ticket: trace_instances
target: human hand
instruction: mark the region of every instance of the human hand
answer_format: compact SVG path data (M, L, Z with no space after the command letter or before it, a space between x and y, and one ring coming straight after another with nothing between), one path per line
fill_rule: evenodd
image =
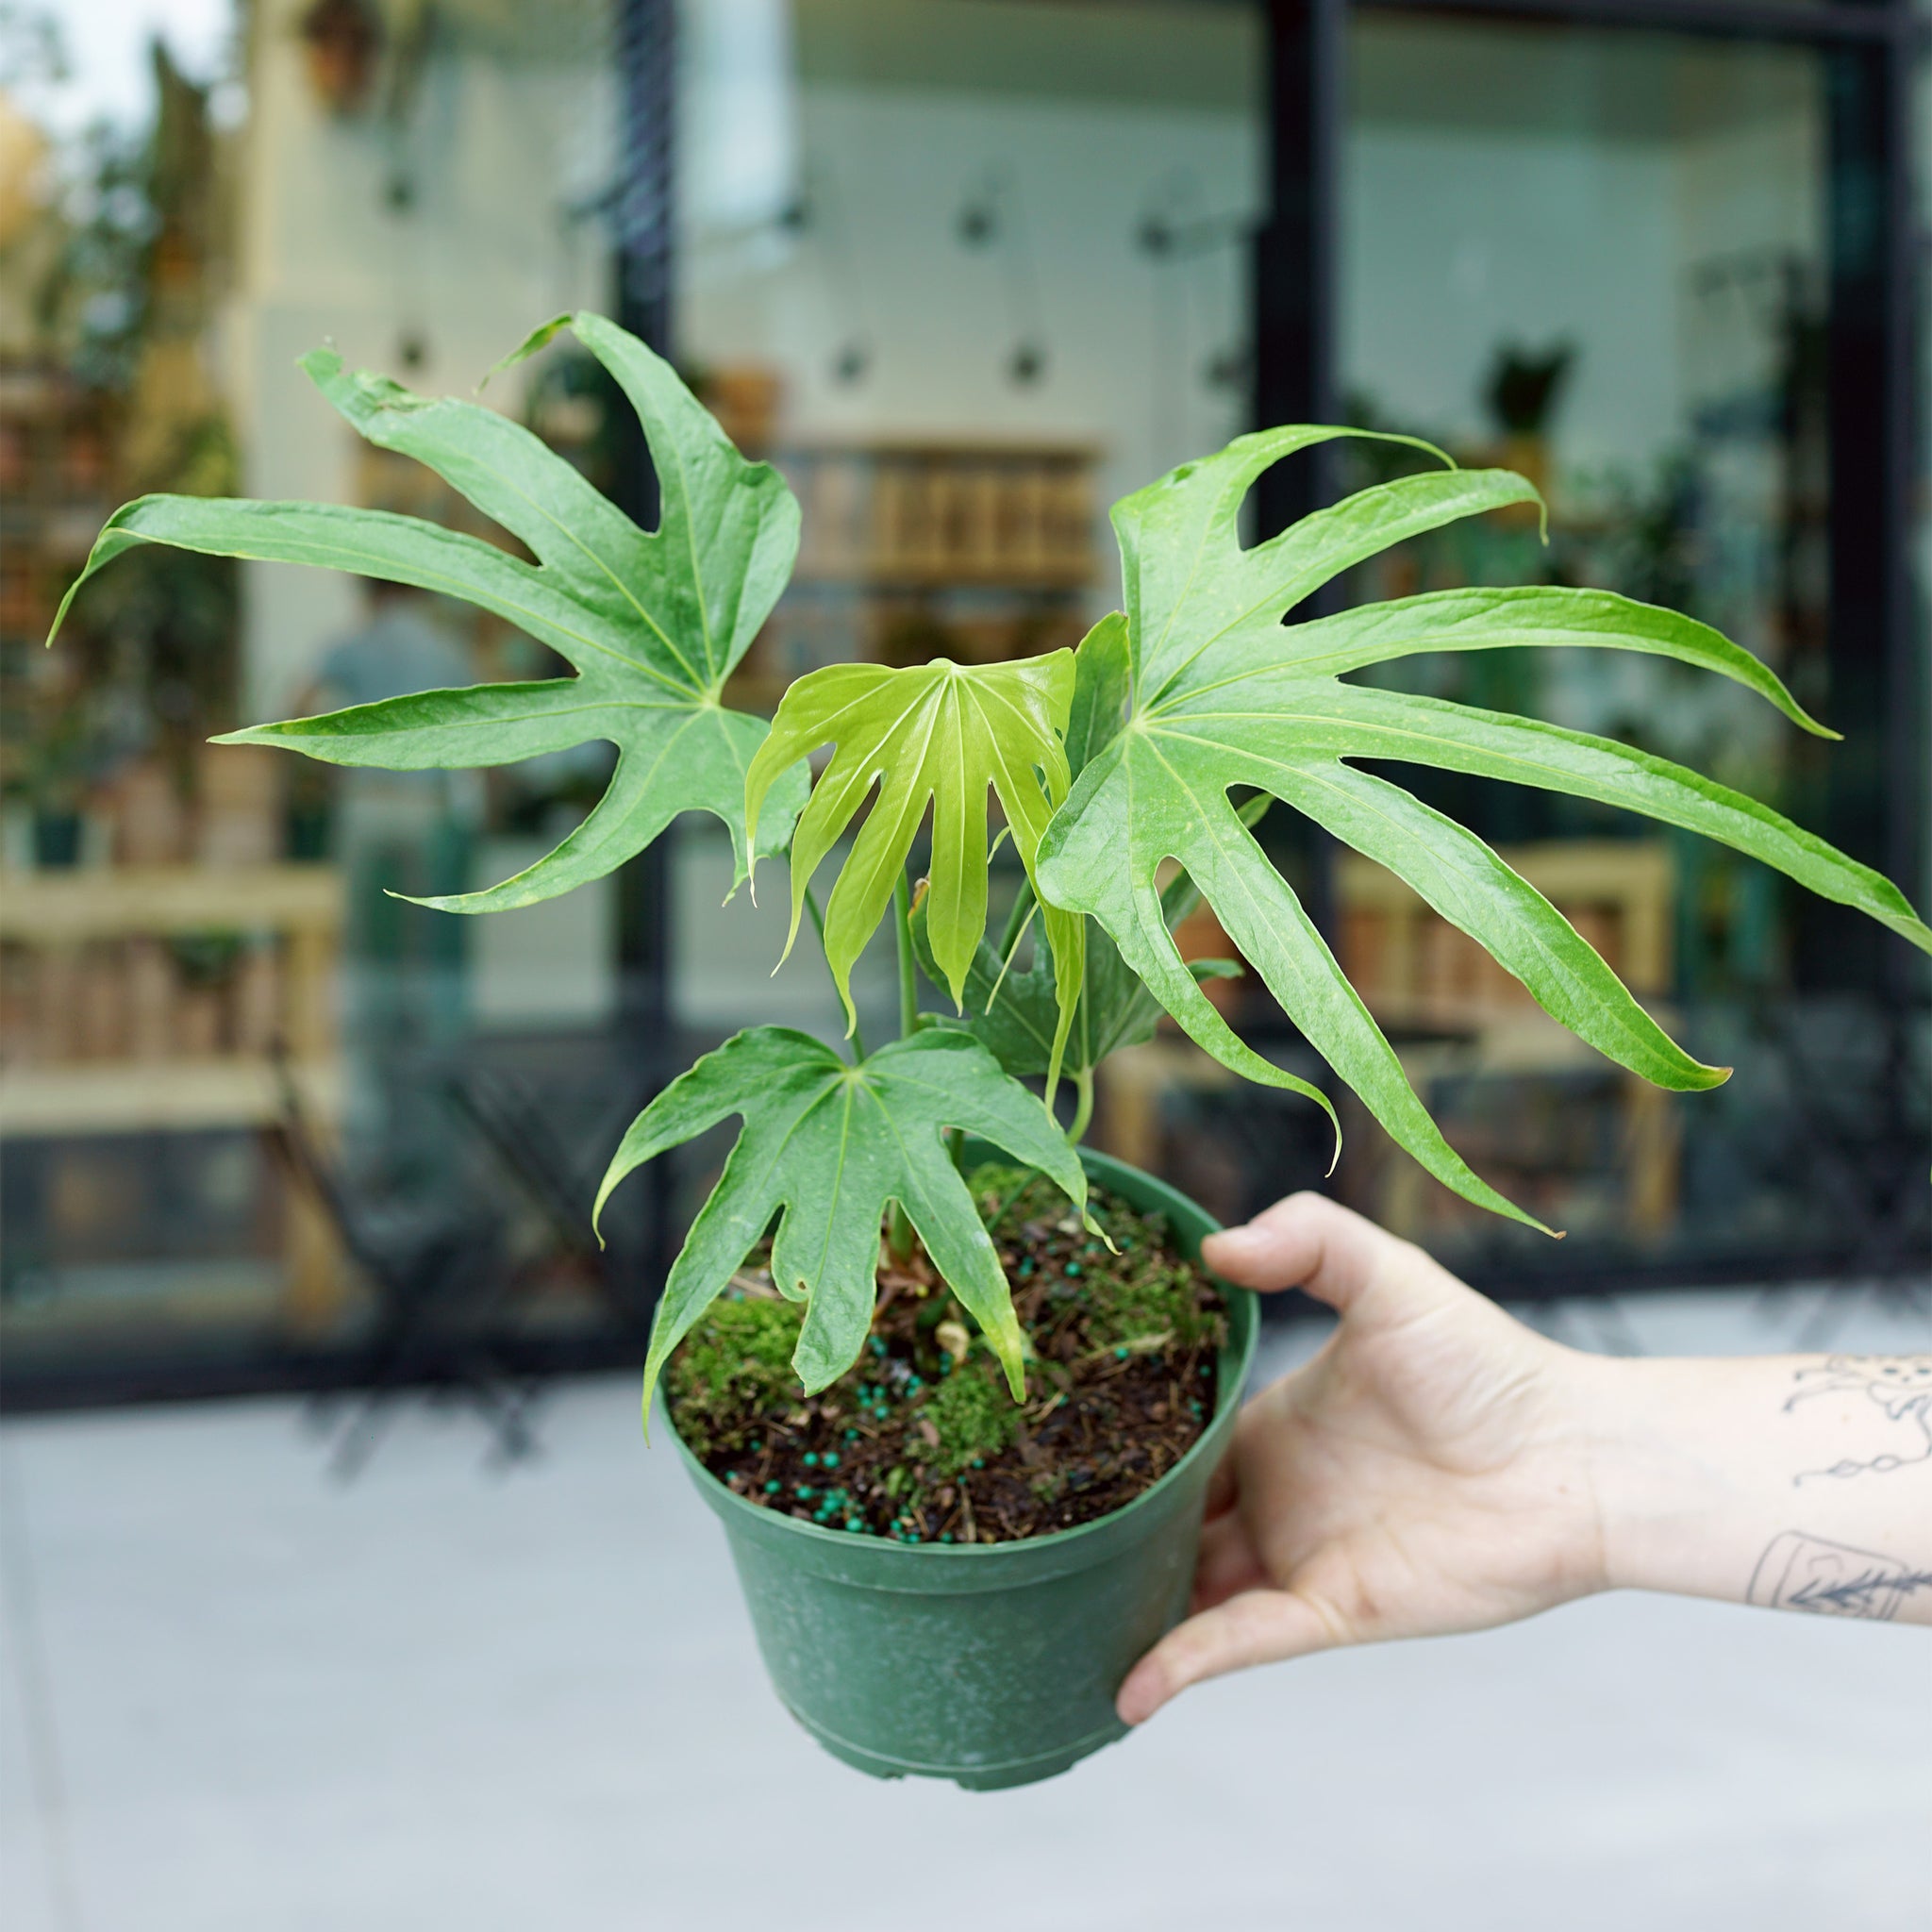
M1509 1622L1605 1586L1604 1531L1591 1481L1588 1390L1596 1362L1540 1337L1451 1275L1425 1254L1328 1199L1305 1192L1278 1203L1248 1225L1210 1237L1203 1259L1227 1279L1266 1292L1296 1285L1339 1311L1341 1324L1318 1356L1248 1403L1210 1491L1191 1616L1136 1665L1117 1697L1121 1718L1138 1724L1187 1686L1225 1672L1348 1643L1471 1630Z

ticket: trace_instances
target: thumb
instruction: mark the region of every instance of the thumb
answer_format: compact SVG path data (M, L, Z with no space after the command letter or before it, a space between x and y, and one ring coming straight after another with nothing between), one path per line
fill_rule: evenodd
M1184 1621L1139 1661L1117 1694L1116 1708L1123 1722L1138 1725L1182 1690L1201 1681L1244 1668L1310 1654L1332 1646L1340 1640L1311 1600L1291 1591L1256 1589Z
M1265 1292L1294 1286L1341 1313L1394 1307L1406 1312L1470 1293L1428 1256L1339 1203L1312 1192L1300 1192L1276 1203L1247 1224L1217 1232L1204 1241L1201 1257L1208 1268L1240 1285Z

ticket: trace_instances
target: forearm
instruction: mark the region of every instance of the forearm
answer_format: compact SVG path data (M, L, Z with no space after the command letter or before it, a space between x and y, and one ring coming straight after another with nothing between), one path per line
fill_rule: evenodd
M1690 1360L1590 1360L1578 1367L1579 1395L1602 1535L1602 1566L1606 1587L1657 1590L1862 1619L1932 1623L1932 1357L1833 1357Z

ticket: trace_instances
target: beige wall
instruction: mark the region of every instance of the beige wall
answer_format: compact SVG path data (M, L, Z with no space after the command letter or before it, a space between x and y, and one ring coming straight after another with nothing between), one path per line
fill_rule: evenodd
M372 111L343 122L330 117L309 90L294 28L303 0L261 0L250 71L251 118L245 146L241 276L225 346L249 494L345 501L352 492L355 440L292 366L299 354L326 341L355 363L379 369L427 391L467 392L528 327L569 307L608 305L607 246L601 223L569 217L567 205L592 197L608 178L609 75L588 7L544 8L566 30L533 48L458 22L428 58L411 109L400 128ZM271 715L297 692L319 651L356 617L354 584L332 575L260 564L248 569L244 710ZM387 206L387 182L400 170L414 184L414 206L401 214ZM514 375L494 386L486 400L515 410L523 387ZM420 366L403 367L404 338L422 343Z

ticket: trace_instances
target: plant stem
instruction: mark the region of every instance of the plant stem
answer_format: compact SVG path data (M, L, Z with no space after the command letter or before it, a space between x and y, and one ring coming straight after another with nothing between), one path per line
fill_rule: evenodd
M1089 1065L1074 1076L1077 1092L1076 1108L1074 1119L1068 1130L1068 1140L1074 1144L1079 1144L1091 1124L1094 1099L1094 1072Z
M917 972L910 927L911 894L905 869L902 863L895 881L893 894L900 999L900 1039L909 1039L917 1028L918 1009ZM914 1243L913 1229L900 1204L894 1200L890 1210L888 1239L891 1255L902 1265L911 1257Z
M824 917L814 894L808 886L803 895L820 941L822 957L825 958L828 974L831 970L828 953L825 948ZM861 1061L866 1058L866 1049L855 1010L850 1036L855 1062ZM834 982L835 996L838 992L836 978Z
M908 1039L918 1028L918 987L916 963L910 928L910 890L902 865L895 883L893 896L896 932L900 1005L900 1038Z
M888 1229L888 1242L892 1260L903 1266L911 1259L914 1244L914 1232L908 1218L898 1202L894 1199L890 1208Z
M1009 911L999 947L1000 956L1004 958L1010 955L1022 929L1036 904L1030 878L1023 875L1013 905Z

